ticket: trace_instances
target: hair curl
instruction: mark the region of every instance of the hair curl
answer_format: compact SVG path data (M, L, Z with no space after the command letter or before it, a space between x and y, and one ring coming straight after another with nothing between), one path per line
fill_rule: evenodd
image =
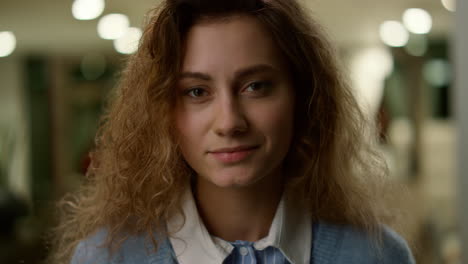
M386 168L373 143L367 139L375 136L368 131L369 126L338 66L335 56L336 52L328 42L319 25L306 14L295 0L244 0L228 1L206 0L166 0L149 13L138 52L129 57L118 87L106 113L96 139L96 148L92 155L92 162L85 182L75 194L69 195L62 200L60 224L55 230L52 259L53 263L67 263L77 243L104 226L109 233L106 245L116 247L127 237L119 235L124 233L128 235L146 234L157 248L158 242L154 234L167 235L164 226L166 221L175 213L181 213L180 195L188 185L188 180L193 173L183 160L175 142L171 114L174 104L173 88L178 76L184 52L184 39L188 30L202 18L218 19L240 14L253 16L267 28L286 59L292 74L296 96L294 139L285 161L288 176L286 190L291 192L309 208L315 221L320 220L351 225L362 228L372 233L382 221L381 201L379 191Z

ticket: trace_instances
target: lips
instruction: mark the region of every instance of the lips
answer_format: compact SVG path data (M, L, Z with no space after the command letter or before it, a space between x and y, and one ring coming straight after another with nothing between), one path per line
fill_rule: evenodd
M212 151L209 152L212 153L220 153L233 152L244 151L257 148L259 146L237 146L239 147L225 148L216 149Z
M236 146L238 147L216 149L208 152L211 155L217 160L223 163L234 163L239 162L247 158L260 146Z

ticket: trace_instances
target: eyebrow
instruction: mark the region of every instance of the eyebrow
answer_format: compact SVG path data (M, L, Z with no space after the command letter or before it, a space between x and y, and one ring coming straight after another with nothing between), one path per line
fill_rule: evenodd
M259 65L255 65L241 69L235 72L234 75L234 80L236 80L244 78L251 75L260 73L265 72L278 72L280 71L276 68L270 65L266 64L257 64ZM198 72L184 72L180 75L179 80L180 80L188 78L199 79L206 81L211 81L212 77L209 75L204 73Z

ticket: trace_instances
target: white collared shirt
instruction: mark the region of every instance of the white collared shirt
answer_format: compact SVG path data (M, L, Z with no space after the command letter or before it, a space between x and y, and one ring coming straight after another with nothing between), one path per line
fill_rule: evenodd
M198 213L192 192L189 188L184 195L182 208L186 217L184 225L181 227L183 219L181 215L174 216L167 224L169 232L174 235L170 237L170 241L180 264L191 264L195 263L212 264L220 264L229 256L234 248L231 244L219 238L213 237L209 234ZM309 263L310 259L312 238L312 223L309 213L304 210L299 209L294 202L283 196L279 204L267 237L254 242L253 247L257 250L262 250L270 246L274 247L280 250L287 259L293 264L298 264Z

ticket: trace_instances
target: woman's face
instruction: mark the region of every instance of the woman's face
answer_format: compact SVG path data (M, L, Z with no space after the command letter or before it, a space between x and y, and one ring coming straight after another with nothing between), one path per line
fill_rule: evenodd
M239 16L226 20L202 22L192 27L187 36L185 57L177 87L177 96L175 120L181 151L186 161L195 171L199 180L221 187L244 187L280 176L282 163L289 149L293 131L294 94L292 84L278 49L267 31L254 17Z

